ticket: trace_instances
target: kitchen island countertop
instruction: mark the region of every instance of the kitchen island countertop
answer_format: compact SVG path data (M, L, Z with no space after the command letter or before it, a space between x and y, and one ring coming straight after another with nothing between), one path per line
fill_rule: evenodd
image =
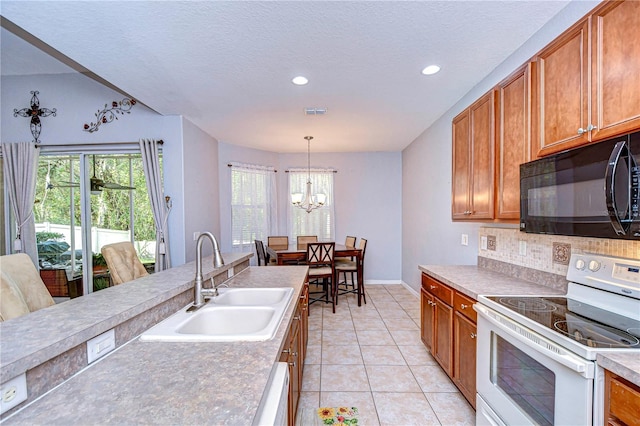
M185 343L141 342L137 337L88 367L42 397L6 419L5 424L55 424L74 425L97 424L251 424L258 410L262 396L267 386L272 368L279 358L282 345L307 273L307 266L286 267L250 267L234 276L228 283L230 287L294 287L294 294L273 340L261 342L207 343Z

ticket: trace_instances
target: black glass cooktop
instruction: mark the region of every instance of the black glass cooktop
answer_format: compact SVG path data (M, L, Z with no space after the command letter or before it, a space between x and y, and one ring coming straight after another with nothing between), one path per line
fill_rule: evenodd
M595 348L625 348L640 349L640 321L630 318L571 299L563 297L535 297L489 296L487 298L528 318L533 321L587 346Z

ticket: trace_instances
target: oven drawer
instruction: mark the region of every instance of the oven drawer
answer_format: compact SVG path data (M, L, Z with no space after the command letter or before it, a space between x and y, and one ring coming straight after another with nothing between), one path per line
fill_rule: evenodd
M425 290L438 298L442 301L449 306L453 306L453 295L454 293L452 289L427 275L423 273L422 278L422 286Z
M473 309L473 305L476 301L458 292L455 292L454 297L454 307L455 311L463 315L475 323L477 323L477 312Z

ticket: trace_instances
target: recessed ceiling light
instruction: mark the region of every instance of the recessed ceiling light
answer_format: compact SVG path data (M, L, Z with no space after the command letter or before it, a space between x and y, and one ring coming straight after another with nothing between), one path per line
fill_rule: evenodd
M298 76L292 79L292 83L296 85L305 85L308 83L308 79L303 76Z
M422 74L427 75L431 75L437 73L440 69L441 68L437 65L429 65L422 70Z

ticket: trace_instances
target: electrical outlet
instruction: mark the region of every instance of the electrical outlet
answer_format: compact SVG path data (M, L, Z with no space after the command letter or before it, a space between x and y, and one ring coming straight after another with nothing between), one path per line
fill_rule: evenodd
M461 245L466 246L468 246L468 234L462 234L461 237Z
M232 278L234 276L234 272L233 268L231 268L227 270L227 276L228 278Z
M194 232L193 233L193 240L196 241L200 235L202 233L200 232L196 232L198 231Z
M488 245L487 242L487 236L481 236L481 249L483 250L487 250Z
M15 407L27 399L27 393L26 374L24 373L0 385L0 414L4 414L9 410Z
M527 245L526 241L520 240L519 243L519 255L524 256L526 256L527 250Z
M115 349L115 336L114 329L112 329L100 335L95 337L87 342L87 350L88 362L89 364L100 358Z

